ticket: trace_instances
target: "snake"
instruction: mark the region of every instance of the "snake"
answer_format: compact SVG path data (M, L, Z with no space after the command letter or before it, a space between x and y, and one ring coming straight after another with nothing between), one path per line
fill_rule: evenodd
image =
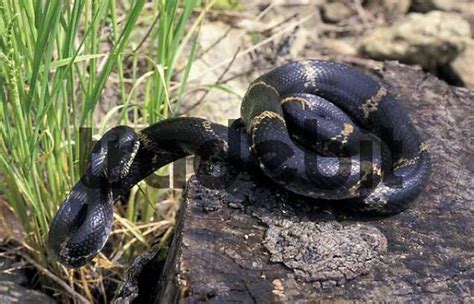
M286 63L262 75L251 83L241 102L241 116L230 127L197 117L178 117L162 120L137 132L128 126L117 126L106 132L93 148L85 172L69 193L51 222L47 244L49 250L57 261L68 267L76 268L87 264L101 251L112 229L114 202L126 195L133 186L160 168L190 154L209 160L222 160L241 170L263 173L272 183L293 193L314 199L314 202L345 202L354 210L383 215L391 215L405 210L426 186L431 170L430 154L408 114L394 94L383 84L372 76L348 65L325 60L308 59Z

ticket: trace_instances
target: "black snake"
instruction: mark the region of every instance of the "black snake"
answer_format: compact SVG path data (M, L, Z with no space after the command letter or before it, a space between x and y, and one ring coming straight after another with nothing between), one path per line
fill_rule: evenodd
M113 220L113 202L134 185L159 168L185 156L193 154L209 158L220 158L248 170L261 170L273 181L292 192L317 199L354 201L357 209L380 214L389 214L401 211L423 188L429 177L431 169L430 155L407 114L396 99L381 83L353 68L341 64L318 60L306 60L286 64L271 71L252 82L242 102L240 119L229 128L200 118L181 117L161 121L136 133L130 128L121 125L108 131L94 147L85 173L69 194L54 218L50 227L48 247L57 259L66 266L78 267L88 262L101 250L109 235Z

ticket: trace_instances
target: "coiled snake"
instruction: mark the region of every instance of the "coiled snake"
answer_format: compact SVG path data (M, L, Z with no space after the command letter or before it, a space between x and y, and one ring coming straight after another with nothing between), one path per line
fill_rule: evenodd
M164 120L135 133L131 128L120 126L109 130L94 147L85 173L69 194L54 218L50 227L48 248L61 263L70 267L79 267L91 260L103 247L111 230L114 201L137 183L159 168L187 155L195 154L205 157L216 157L250 170L261 170L273 181L292 192L317 199L355 201L355 208L373 213L388 214L399 212L422 190L429 177L431 169L430 156L408 116L394 96L379 82L353 68L340 64L316 59L289 63L273 70L255 80L250 86L242 102L240 120L229 128L200 118L176 118Z

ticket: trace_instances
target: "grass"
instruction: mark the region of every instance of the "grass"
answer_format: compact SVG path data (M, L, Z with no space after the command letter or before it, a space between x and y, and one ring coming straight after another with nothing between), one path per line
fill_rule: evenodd
M0 0L0 174L3 178L0 188L8 204L22 224L25 232L24 251L34 264L47 274L43 280L49 284L48 278L59 279L66 285L56 284L51 287L80 301L94 301L97 297L92 290L97 289L106 302L103 281L105 274L88 266L76 271L66 269L50 258L45 251L45 244L50 221L69 190L79 178L84 154L90 147L90 142L83 130L90 131L96 137L113 125L124 124L139 128L169 116L175 112L186 89L186 83L196 50L196 40L203 17L212 4L197 1L161 0L96 1L88 0L65 1L61 0L33 1ZM102 260L100 265L114 269L119 261L139 249L149 246L147 236L159 230L164 235L170 226L150 223L154 218L153 204L161 193L143 186L132 189L129 203L124 207L117 208L115 230L118 248L114 253L112 261ZM107 88L116 85L118 103L102 98ZM99 116L98 103L109 107L106 116ZM182 71L178 86L174 81L175 71L178 66ZM198 6L203 7L198 16L193 10Z

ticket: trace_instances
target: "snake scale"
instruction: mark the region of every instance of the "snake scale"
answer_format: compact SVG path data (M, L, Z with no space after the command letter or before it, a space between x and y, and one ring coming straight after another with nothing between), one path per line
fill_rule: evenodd
M250 171L261 171L275 183L297 194L317 199L350 201L356 209L378 214L391 214L402 211L420 192L427 182L431 169L430 155L407 114L394 96L379 82L354 68L333 62L318 60L304 60L283 65L261 76L250 84L241 104L241 118L229 128L201 118L182 117L163 120L136 133L129 127L121 126L108 130L94 147L85 173L70 192L50 225L48 247L57 260L69 267L80 267L97 255L107 240L113 221L113 203L133 186L159 168L185 156L194 154L206 158L218 158Z

